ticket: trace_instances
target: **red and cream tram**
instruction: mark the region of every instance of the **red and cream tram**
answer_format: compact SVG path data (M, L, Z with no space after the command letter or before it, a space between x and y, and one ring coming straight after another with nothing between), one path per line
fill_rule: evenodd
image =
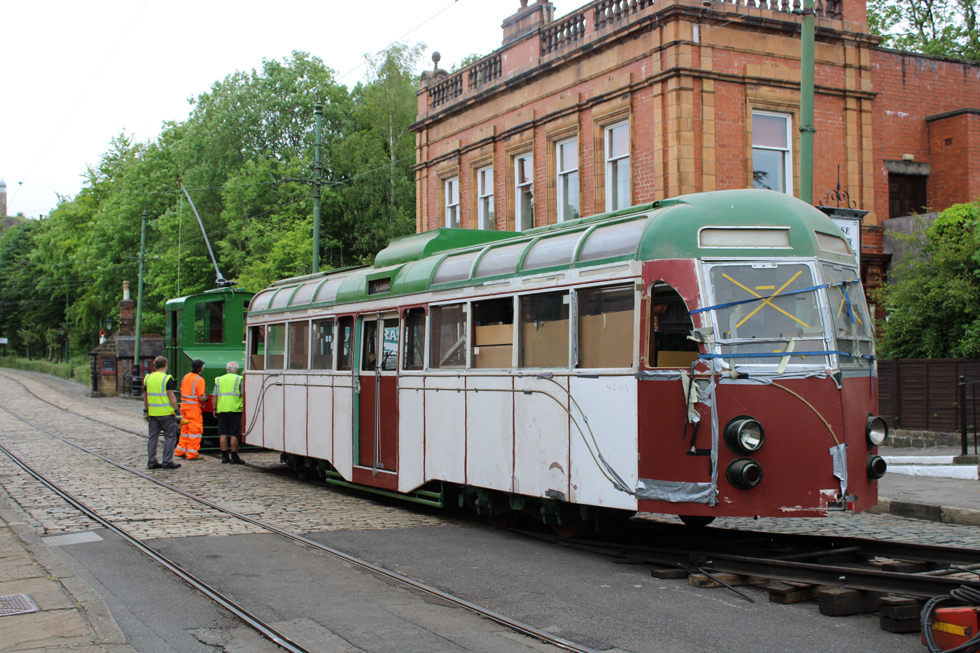
M668 513L702 523L716 516L823 516L830 510L863 510L875 505L884 462L875 452L888 430L876 413L877 402L871 325L853 253L835 224L814 207L774 191L739 190L697 194L517 233L442 228L396 240L378 255L373 266L281 281L254 296L249 310L246 403L248 443L281 451L293 467L316 471L326 479L439 503L448 488L497 522L522 511L557 526L586 521L604 509Z

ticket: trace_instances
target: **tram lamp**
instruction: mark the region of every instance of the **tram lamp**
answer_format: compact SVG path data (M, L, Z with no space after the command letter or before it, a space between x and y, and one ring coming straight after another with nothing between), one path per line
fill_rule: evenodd
M866 424L866 432L868 441L871 446L880 446L884 441L888 434L888 427L886 422L882 417L873 415L869 413Z
M874 480L882 478L885 474L887 470L887 463L882 457L873 454L869 454L867 462L867 475L870 480Z
M763 471L760 465L754 460L747 458L739 458L730 463L726 470L726 477L730 484L736 488L746 490L754 488L761 482L763 475Z
M764 441L765 436L763 426L755 419L748 416L738 416L729 421L724 430L724 437L726 444L735 454L751 454L760 449Z

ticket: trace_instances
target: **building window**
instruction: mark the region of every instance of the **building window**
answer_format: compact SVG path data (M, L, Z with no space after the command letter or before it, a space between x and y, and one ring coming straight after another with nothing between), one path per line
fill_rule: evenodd
M792 187L791 116L786 114L767 113L755 111L752 115L753 165L753 186L757 189L767 189L792 194Z
M486 230L495 230L495 220L493 174L493 166L479 169L477 173L478 203L478 214L479 228Z
M557 195L558 203L557 221L560 222L577 219L579 215L578 170L578 138L560 142L556 144L556 152L558 187Z
M445 181L445 226L448 228L460 228L459 203L459 178L455 177Z
M533 168L533 154L515 157L515 230L520 231L534 227Z
M605 171L605 211L613 211L625 208L631 205L630 196L630 156L629 125L628 121L607 127L604 131Z
M116 358L100 357L100 372L105 374L116 373Z

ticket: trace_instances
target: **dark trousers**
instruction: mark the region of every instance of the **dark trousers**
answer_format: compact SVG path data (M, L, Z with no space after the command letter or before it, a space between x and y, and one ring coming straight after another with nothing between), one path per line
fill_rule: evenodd
M179 432L177 419L172 414L163 416L149 416L149 436L147 445L148 465L157 462L157 455L158 439L161 433L164 435L163 464L172 463Z

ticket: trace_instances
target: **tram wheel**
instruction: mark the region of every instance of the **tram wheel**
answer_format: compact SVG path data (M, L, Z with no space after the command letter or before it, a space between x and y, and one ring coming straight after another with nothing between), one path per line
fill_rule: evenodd
M508 510L495 514L489 514L486 518L488 523L494 528L503 529L512 526L516 520L517 514L513 511Z
M569 539L577 537L584 534L594 521L578 518L569 520L566 520L561 524L554 523L550 524L552 531L561 538Z
M679 515L680 520L687 526L691 528L704 528L714 521L715 517L711 516L703 516Z

